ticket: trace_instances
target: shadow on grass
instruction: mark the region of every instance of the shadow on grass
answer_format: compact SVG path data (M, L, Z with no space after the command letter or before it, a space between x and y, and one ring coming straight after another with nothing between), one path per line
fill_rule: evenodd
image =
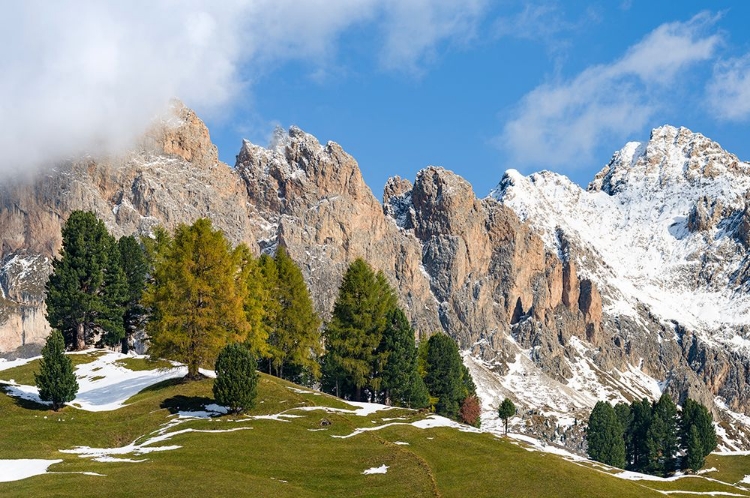
M7 396L11 398L18 407L28 410L45 411L49 411L52 409L50 405L39 403L35 401L12 395L5 386L0 388Z
M166 399L161 403L160 407L168 409L170 413L174 414L180 411L197 411L204 410L206 405L216 402L214 399L202 396L191 396L177 395Z

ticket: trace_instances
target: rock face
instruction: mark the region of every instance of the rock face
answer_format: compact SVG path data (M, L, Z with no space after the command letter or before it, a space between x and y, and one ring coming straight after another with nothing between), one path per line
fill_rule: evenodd
M509 171L491 197L478 200L468 182L441 167L425 167L412 182L394 176L386 183L382 206L364 183L356 161L333 142L324 145L298 128L278 131L268 149L244 141L233 168L219 162L207 129L193 112L176 102L172 115L148 131L135 151L124 157L81 160L38 175L32 182L0 185L0 287L0 351L40 343L49 331L43 316L44 283L60 247L60 229L71 210L94 210L115 235L149 234L157 224L170 229L205 215L235 243L246 242L256 253L273 251L282 244L302 269L319 313L329 318L343 273L350 262L360 256L382 271L398 290L400 302L421 337L443 330L459 342L488 414L504 396L512 396L528 416L529 431L581 442L571 436L574 419L585 418L597 399L624 400L658 396L664 388L679 400L689 395L724 413L741 410L750 396L748 353L729 346L747 335L742 317L732 322L712 321L704 300L702 313L673 313L665 303L664 282L682 291L718 293L729 301L725 311L747 302L728 295L746 290L748 267L745 255L750 223L741 189L750 187L744 176L747 166L709 141L682 129L656 129L648 144L628 144L596 178L587 192L551 172L525 177ZM542 414L559 425L540 430L537 422ZM671 163L677 155L685 160L676 166Z

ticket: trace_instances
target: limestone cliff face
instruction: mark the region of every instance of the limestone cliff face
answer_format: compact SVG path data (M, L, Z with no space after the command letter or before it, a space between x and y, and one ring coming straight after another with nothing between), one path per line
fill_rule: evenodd
M134 151L122 157L86 159L39 173L32 181L0 184L0 352L39 342L50 332L44 316L44 283L60 247L60 228L72 210L93 210L115 235L149 234L157 224L170 229L206 216L235 243L246 242L257 254L283 245L303 271L319 313L329 318L347 264L360 256L386 275L398 292L401 305L421 337L443 330L456 339L467 355L466 361L479 383L484 407L490 413L503 396L512 396L533 421L543 413L564 425L587 415L596 400L656 397L664 388L679 400L689 395L711 405L719 395L725 407L740 411L750 395L748 360L742 352L716 346L698 329L658 314L644 299L627 300L640 281L621 275L596 238L587 239L584 224L568 225L565 209L575 212L589 197L575 185L551 178L549 172L527 178L508 173L495 195L479 200L466 180L440 167L425 167L412 182L395 176L386 184L381 205L364 182L355 160L336 143L323 144L296 127L277 133L268 149L244 142L233 167L220 163L206 127L193 112L176 102L172 114L147 132ZM702 268L687 260L678 276L696 285L715 285L727 273L721 258L739 261L734 274L735 289L743 289L750 266L744 255L750 224L744 200L720 201L704 194L680 203L685 213L664 231L668 237L703 241L688 247L698 259L701 247L725 232L728 239L713 244L712 260L702 260ZM638 149L637 144L625 148L592 184L590 219L595 220L599 209L621 206L617 194L634 204L626 162L657 182L650 195L675 185L675 170L663 171L664 157L671 156L655 145ZM743 170L743 166L722 155L713 145L697 141L693 148L685 146L688 167L682 170L695 192L722 177L713 173ZM633 238L647 249L655 243L644 236ZM628 244L606 231L604 240ZM612 226L627 219L617 210ZM653 208L632 215L651 216ZM554 204L570 198L570 207Z

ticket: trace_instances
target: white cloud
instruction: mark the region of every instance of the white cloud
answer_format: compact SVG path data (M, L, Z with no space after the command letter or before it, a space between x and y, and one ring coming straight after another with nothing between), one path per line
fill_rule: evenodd
M436 46L442 42L451 40L459 44L468 42L475 36L478 25L487 7L487 0L464 0L460 2L453 0L385 0L385 18L383 24L386 36L381 58L381 62L385 68L399 70L418 75L422 69L422 64L434 58Z
M179 97L203 113L219 114L251 90L253 80L289 60L305 60L323 68L337 58L337 43L344 32L365 25L378 31L383 37L382 60L384 68L414 72L433 54L437 44L470 36L484 0L470 0L459 8L446 0L381 1L377 0L204 0L131 2L82 0L51 2L28 0L4 5L0 25L0 172L14 172L87 152L96 153L126 147L167 104L171 97Z
M750 118L750 53L745 56L718 63L714 68L714 74L707 87L708 99L708 110L720 119L730 121L744 121Z
M542 84L524 96L496 141L515 163L515 167L542 166L573 170L577 165L591 160L592 152L604 137L622 138L644 127L666 97L668 85L677 84L679 77L693 64L712 58L720 40L720 36L704 34L705 29L715 22L716 18L704 13L688 21L663 24L627 50L623 57L611 63L591 66L569 80Z

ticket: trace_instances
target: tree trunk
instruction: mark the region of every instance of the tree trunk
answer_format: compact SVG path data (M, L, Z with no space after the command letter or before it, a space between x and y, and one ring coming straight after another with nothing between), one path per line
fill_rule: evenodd
M76 345L75 349L78 351L85 349L85 331L83 322L77 325L76 338Z

